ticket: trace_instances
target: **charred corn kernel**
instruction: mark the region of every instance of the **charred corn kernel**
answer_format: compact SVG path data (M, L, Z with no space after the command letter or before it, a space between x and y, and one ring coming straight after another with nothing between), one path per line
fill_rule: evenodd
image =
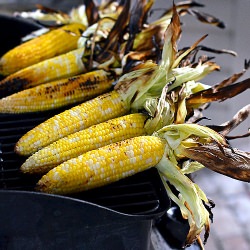
M0 74L4 75L8 75L27 67L47 59L67 52L72 50L77 49L77 42L83 30L85 30L85 26L79 23L74 23L52 30L45 34L28 41L16 47L9 51L1 57L0 62Z
M88 100L109 90L112 86L113 81L115 80L114 76L107 72L103 70L98 70L91 72L87 73L73 77L59 80L48 83L42 84L38 86L24 90L1 99L0 100L0 113L18 113L31 112L42 111L56 108Z
M56 115L35 127L20 138L15 147L16 152L21 155L29 155L33 153L59 139L73 133L91 126L108 120L114 118L124 115L129 112L129 108L123 101L120 94L116 91L111 91L74 107Z
M124 140L129 138L146 134L144 126L147 116L139 113L131 114L121 117L117 118L92 126L88 128L72 134L57 141L40 150L28 158L21 167L21 171L27 173L43 174L47 172L54 167L65 161L75 157L88 151L116 142Z
M164 153L165 141L157 137L151 136L139 136L115 143L90 151L75 158L69 160L52 169L40 179L37 185L37 190L48 193L61 194L67 194L79 192L108 184L142 171L154 166L160 161Z
M8 76L1 81L0 82L0 97L4 97L24 89L30 88L37 85L55 80L73 76L86 72L86 69L82 61L82 59L84 52L84 48L80 48L58 56L51 58L30 66L20 70Z

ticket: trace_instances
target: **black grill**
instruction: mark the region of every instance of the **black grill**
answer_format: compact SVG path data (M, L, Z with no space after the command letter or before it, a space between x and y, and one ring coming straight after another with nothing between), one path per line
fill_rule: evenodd
M107 186L69 196L49 195L33 191L39 177L24 175L18 170L26 158L16 155L13 148L18 139L27 131L62 110L44 112L17 115L5 114L0 114L0 219L1 223L0 232L0 249L14 250L19 249L54 249L83 249L90 250L100 249L105 250L116 249L125 250L129 249L142 250L152 250L150 243L150 236L153 220L157 227L163 226L168 236L163 238L173 237L169 232L173 231L174 225L168 222L171 228L165 228L166 222L160 219L166 217L166 212L170 206L170 201L155 167ZM0 15L1 37L0 56L5 52L20 43L20 38L30 32L40 27L40 25L26 20L5 15Z
M31 249L85 249L89 250L100 249L136 249L151 250L150 243L150 233L153 220L161 217L170 206L170 202L163 186L157 170L153 168L109 185L70 196L49 195L35 192L34 187L39 178L23 174L18 170L26 158L17 155L14 151L15 143L23 134L35 126L60 111L55 111L18 115L0 114L0 219L1 223L0 234L0 249L11 249L15 250L20 248ZM95 235L99 236L97 241Z
M74 195L72 197L88 201L122 212L133 214L142 214L146 215L162 213L169 205L169 201L167 197L158 174L157 170L153 168L125 179L113 184L93 190L87 191L80 194ZM9 114L0 114L0 188L6 190L34 191L34 187L39 177L36 177L23 174L19 171L20 165L24 162L26 158L17 155L14 151L14 145L22 135L32 128L50 117L61 110L53 111L17 115Z

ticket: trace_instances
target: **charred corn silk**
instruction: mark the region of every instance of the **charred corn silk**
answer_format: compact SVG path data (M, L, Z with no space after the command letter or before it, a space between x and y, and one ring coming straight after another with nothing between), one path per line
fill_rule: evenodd
M85 26L79 23L73 23L50 31L42 36L37 37L22 44L16 47L4 54L0 60L0 74L4 75L8 75L34 64L35 64L44 60L67 52L73 50L77 48L77 42L81 34L85 29Z
M144 126L147 116L139 113L136 113L121 117L109 120L109 121L94 125L88 128L72 134L57 141L40 150L34 154L29 157L21 167L21 171L27 173L45 173L57 165L65 161L75 157L88 151L116 142L129 138L146 134Z
M37 185L37 190L48 193L62 194L66 194L74 192L78 192L92 188L99 187L118 180L127 177L151 167L157 164L161 159L163 155L165 142L158 137L150 136L143 136L139 137L136 137L119 142L111 144L95 150L90 151L75 158L69 160L54 168L41 178Z

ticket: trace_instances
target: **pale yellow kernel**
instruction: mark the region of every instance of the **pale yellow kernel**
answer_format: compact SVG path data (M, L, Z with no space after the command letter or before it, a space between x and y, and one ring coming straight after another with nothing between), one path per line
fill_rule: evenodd
M86 119L88 119L89 115L85 112L81 113L81 115Z
M52 178L56 181L60 181L61 179L60 174L56 171L54 171L53 176Z
M94 171L94 173L97 177L99 174L99 173L98 169L94 168L90 168Z
M122 119L119 123L122 127L123 128L125 129L126 127L126 122L123 120Z
M129 151L134 149L133 145L128 145L127 147L126 145L126 150Z
M123 178L133 175L135 172L134 170L128 170L130 171L123 172L122 175Z
M94 163L93 159L90 159L86 160L86 165L89 165L87 166L92 167Z
M95 169L99 169L100 168L100 164L101 163L97 162L93 164L93 168ZM102 170L102 169L101 168L101 170Z
M79 164L78 163L76 158L72 158L71 160L71 164L72 163L75 165Z
M69 164L66 163L62 165L61 168L63 171L68 172L69 172L70 168Z
M57 155L58 154L58 150L55 148L54 148L50 151L52 154L53 155Z
M39 146L41 141L42 140L38 140L34 142L35 147L36 146Z
M105 156L99 156L95 159L98 159L96 160L100 162L104 160L105 160Z
M75 137L70 138L66 139L68 140L68 142L72 143L77 142L81 139L80 138L75 136Z
M135 122L134 121L131 125L132 128L136 128L136 126L137 126Z
M113 112L113 109L111 108L109 108L104 111L106 112L104 113L109 114Z
M146 164L148 164L152 162L153 160L151 157L146 160Z
M54 131L56 131L60 130L60 126L58 121L56 119L54 122L54 126L53 127Z
M130 150L126 152L126 153L129 158L133 158L134 156L134 151L135 150L131 149Z
M135 164L136 162L136 157L132 157L131 159L130 157L130 162L131 164Z
M84 122L81 118L81 120L79 120L80 127L83 127L84 126Z
M87 172L84 172L85 177L88 178L90 177L90 173L86 171Z

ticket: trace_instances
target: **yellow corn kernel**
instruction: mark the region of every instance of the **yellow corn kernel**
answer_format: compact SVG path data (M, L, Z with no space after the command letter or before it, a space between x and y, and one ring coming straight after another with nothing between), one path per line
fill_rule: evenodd
M73 133L91 126L108 120L114 118L124 115L129 112L129 107L126 105L121 96L118 92L114 90L99 96L93 99L76 106L52 117L29 131L25 135L20 138L15 147L16 152L21 155L29 155L33 153L59 139Z
M77 48L77 42L82 33L85 29L85 25L78 23L72 23L74 24L65 25L59 28L52 30L45 34L28 41L12 49L5 54L0 58L0 74L4 75L8 75L27 67L42 61L67 52L73 50Z
M111 89L113 81L115 80L113 75L103 70L98 70L78 75L74 77L63 79L47 83L31 88L24 90L1 99L0 100L0 113L20 113L42 111L62 107L67 105L81 102L86 101L103 93Z
M37 174L43 174L47 172L54 167L65 161L75 157L86 152L112 143L124 140L129 138L146 134L144 126L147 116L143 114L139 113L134 113L136 114L131 114L121 117L109 120L105 122L92 126L88 128L72 134L66 137L60 139L51 144L32 155L27 159L21 167L21 171L26 173Z
M161 159L163 157L165 145L165 141L156 136L141 136L132 138L108 145L98 149L90 151L75 158L69 160L52 169L40 179L37 185L37 190L42 192L58 194L67 194L79 192L109 184L147 169L156 165Z
M51 58L30 66L20 70L8 76L1 81L0 82L0 98L17 92L21 90L33 87L43 83L50 82L55 80L73 76L86 72L85 64L81 61L84 54L84 48L80 48L58 56Z

